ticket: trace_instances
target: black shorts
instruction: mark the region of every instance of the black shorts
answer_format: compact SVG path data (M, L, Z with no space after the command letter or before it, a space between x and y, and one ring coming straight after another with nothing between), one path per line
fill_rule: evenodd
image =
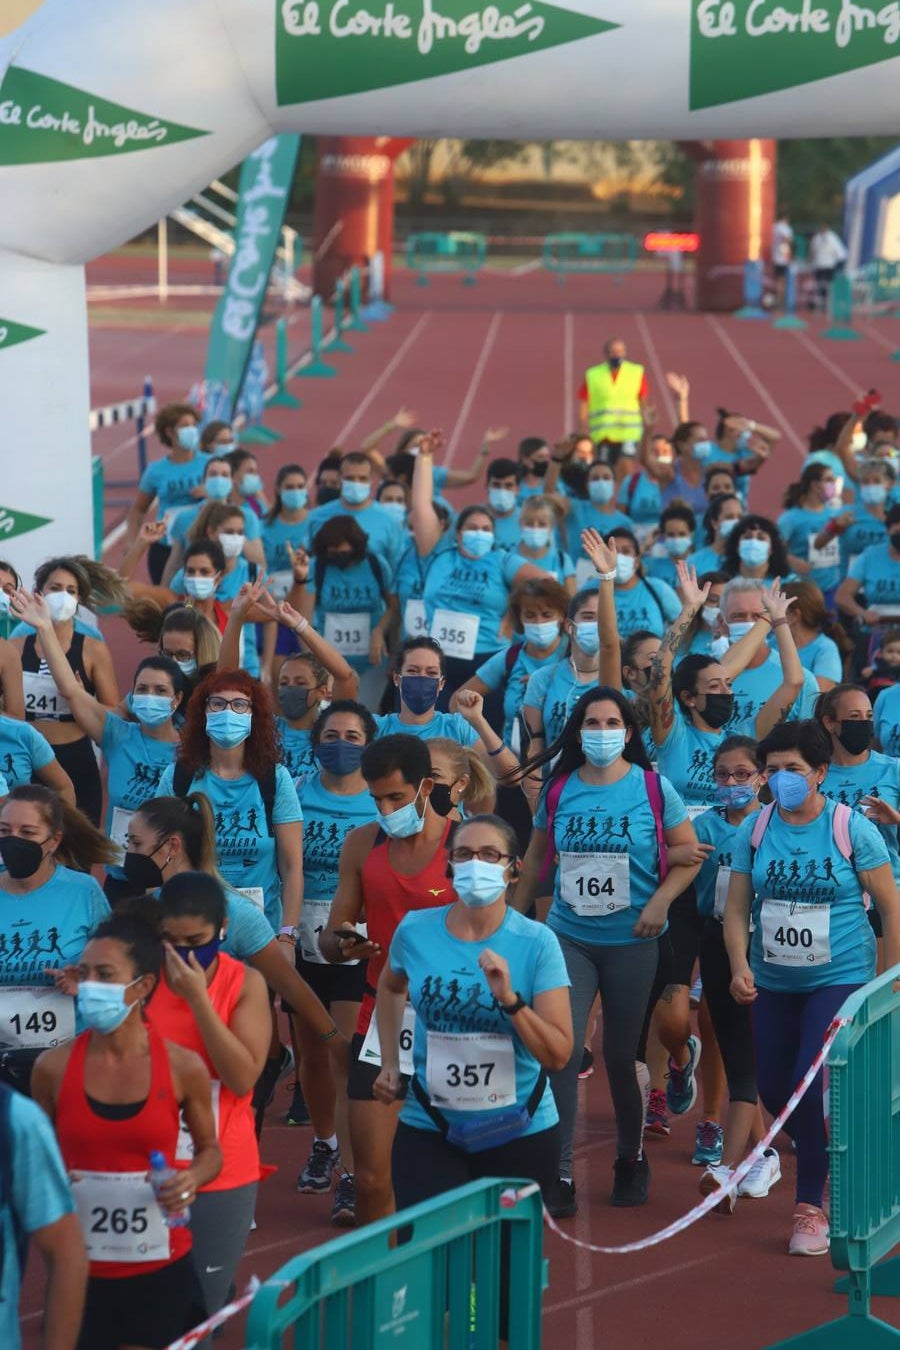
M780 279L786 276L788 272L790 264L779 264L777 263L773 265L773 272L775 277Z
M362 1002L365 987L367 963L363 961L356 965L336 964L323 964L304 960L298 947L295 954L295 964L297 971L326 1009L330 1009L333 1002ZM294 1010L282 996L281 1010L290 1014Z
M349 1100L362 1101L374 1101L373 1086L380 1073L378 1065L360 1063L359 1056L364 1039L363 1035L355 1033L350 1043L347 1085L347 1095ZM405 1098L410 1079L408 1075L401 1075L401 1088L397 1100Z
M147 1347L151 1350L162 1350L204 1320L207 1315L202 1291L192 1258L189 1254L162 1268L147 1274L114 1279L93 1277L88 1280L85 1310L77 1350L116 1350L123 1344Z
M698 914L695 888L691 885L675 899L668 911L669 936L673 960L672 971L669 983L688 986L692 983L693 970L698 957L700 937L704 924L704 917Z

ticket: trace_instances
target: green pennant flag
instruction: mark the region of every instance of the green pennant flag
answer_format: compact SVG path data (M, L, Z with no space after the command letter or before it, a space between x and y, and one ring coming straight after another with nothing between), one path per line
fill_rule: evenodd
M0 506L0 540L6 540L26 533L52 523L51 519L23 512L10 507Z
M758 0L693 0L690 76L690 109L697 110L779 91L873 65L900 56L900 10L897 3L852 3L848 0L788 0L778 5Z
M0 316L0 349L4 349L40 336L46 331L44 330L4 319Z
M11 65L0 82L0 166L40 163L120 154L156 148L205 135L209 132L174 123L128 108L52 78Z
M370 9L355 0L276 0L276 84L278 105L301 103L387 88L504 61L613 30L620 25L535 0L499 0L488 4L475 0L369 0Z

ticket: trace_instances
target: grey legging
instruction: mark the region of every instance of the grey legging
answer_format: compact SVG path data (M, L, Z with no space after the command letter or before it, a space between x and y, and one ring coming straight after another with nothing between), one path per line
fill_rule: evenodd
M249 1233L254 1214L258 1182L227 1189L202 1192L197 1195L191 1208L192 1254L196 1271L203 1290L208 1316L218 1311L226 1303ZM205 1339L200 1345L207 1348L211 1342Z
M558 934L571 984L570 992L574 1040L574 1053L564 1069L550 1076L560 1118L561 1148L559 1176L571 1179L574 1130L577 1106L577 1083L587 1022L594 996L599 992L602 1000L603 1054L617 1126L617 1156L632 1159L640 1155L643 1126L643 1097L636 1078L635 1062L659 959L659 938L622 945L587 945Z

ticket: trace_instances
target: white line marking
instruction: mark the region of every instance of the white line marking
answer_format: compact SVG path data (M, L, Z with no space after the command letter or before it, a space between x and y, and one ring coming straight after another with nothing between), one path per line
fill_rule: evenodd
M567 311L564 316L563 371L564 388L563 393L563 435L567 435L569 431L574 429L573 422L574 351L574 317L571 311Z
M102 542L101 550L102 556L117 544L124 534L126 529L126 521L123 520L111 530L109 534L105 536Z
M848 377L842 369L822 352L810 338L800 331L794 333L795 338L815 357L826 370L851 393L859 397L861 389L859 384Z
M426 311L420 317L392 358L359 404L350 418L334 439L334 445L341 445L345 439L356 426L404 358L408 350L431 317L431 311Z
M488 329L477 360L443 460L444 466L450 466L460 440L498 332L503 316L501 311L495 311Z
M860 322L858 326L861 331L872 340L885 349L893 352L898 350L898 343L888 339L873 329L869 324L865 324Z
M597 1168L593 1164L597 1160L582 1156L572 1169L577 1190L581 1192L582 1198L575 1224L577 1237L586 1243L591 1243L591 1212L594 1207L586 1203L589 1181L592 1173L596 1174ZM583 1303L588 1294L595 1284L595 1273L590 1255L582 1249L577 1249L575 1259L575 1286L577 1303ZM581 1307L576 1314L576 1344L579 1350L594 1350L595 1343L593 1314L591 1308Z
M665 379L665 373L663 369L644 316L639 313L635 315L636 324L643 340L648 353L657 385L660 391L670 425L674 428L678 421L677 410Z
M577 1308L589 1302L594 1302L604 1297L639 1287L656 1280L677 1274L700 1265L709 1264L713 1258L706 1255L665 1269L603 1287L555 1304L544 1305L543 1313L544 1317L573 1308ZM578 1342L580 1350L582 1345Z
M543 266L541 259L534 259L525 263L517 265L509 269L496 269L499 270L506 270L508 275L515 277L520 277L526 275L539 269Z
M791 425L785 415L752 369L747 361L718 321L713 316L707 316L707 322L718 337L772 416L775 424L783 426L788 438L801 456L805 458L807 451L807 446Z

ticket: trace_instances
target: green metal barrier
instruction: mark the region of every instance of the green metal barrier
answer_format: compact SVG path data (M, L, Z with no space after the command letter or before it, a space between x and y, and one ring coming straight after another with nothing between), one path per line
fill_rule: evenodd
M245 1338L247 1350L280 1350L289 1343L293 1350L378 1350L401 1343L417 1350L495 1350L498 1344L501 1277L501 1235L509 1241L509 1263L504 1272L509 1298L509 1344L512 1350L539 1350L541 1343L541 1295L546 1282L542 1248L542 1204L537 1190L508 1209L500 1203L503 1191L530 1183L487 1179L467 1185L294 1258L261 1286L250 1307Z
M830 1075L830 1198L831 1256L834 1267L849 1271L849 1281L842 1282L849 1293L849 1315L782 1342L778 1347L801 1347L805 1350L870 1350L874 1347L900 1347L900 1330L870 1315L870 1300L873 1292L900 1297L900 1257L880 1266L874 1265L900 1242L900 994L893 993L893 983L900 973L900 967L870 983L847 1000L838 1014L853 1020L839 1032L828 1059Z
M354 348L344 339L343 335L347 330L347 323L345 307L345 284L343 278L338 278L335 283L333 314L334 326L332 336L323 346L323 351L330 353L340 353L351 354Z
M288 391L288 343L287 324L285 318L279 318L276 324L276 391L268 401L268 406L281 406L297 410L301 405L301 401Z
M423 286L428 285L428 274L433 272L452 273L463 273L463 285L475 285L475 275L484 267L487 257L487 238L482 234L458 232L444 233L425 233L411 234L407 239L405 257L407 267L417 273L416 284Z
M638 241L634 235L623 233L604 233L593 235L581 233L558 233L545 236L541 262L545 269L556 273L558 281L563 283L567 273L610 273L622 275L634 270L638 254Z
M99 562L102 558L102 545L104 534L104 469L102 457L94 456L92 460L92 494L93 516L94 558Z
M853 313L853 294L851 278L839 272L833 279L829 290L828 303L829 327L822 332L821 336L827 339L843 341L860 339L860 334L852 327Z
M337 374L336 368L322 360L323 344L323 325L322 300L320 296L314 295L310 303L311 347L311 358L297 372L297 378L334 378Z

